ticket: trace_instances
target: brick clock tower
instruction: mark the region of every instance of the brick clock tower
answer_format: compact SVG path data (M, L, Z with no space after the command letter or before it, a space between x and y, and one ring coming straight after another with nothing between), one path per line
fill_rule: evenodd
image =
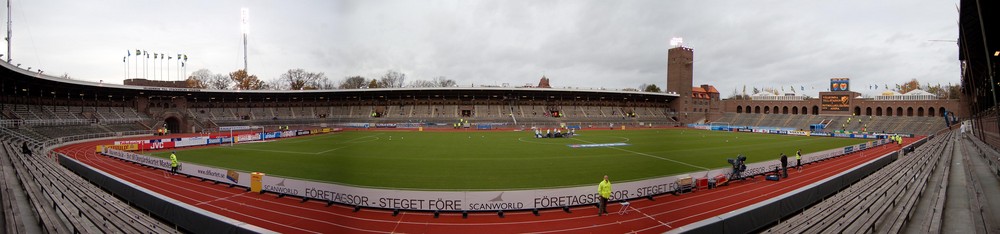
M666 91L676 93L680 96L675 100L671 102L670 107L677 115L678 120L683 123L688 123L686 113L691 112L693 72L693 49L678 45L668 50L667 67L667 84Z

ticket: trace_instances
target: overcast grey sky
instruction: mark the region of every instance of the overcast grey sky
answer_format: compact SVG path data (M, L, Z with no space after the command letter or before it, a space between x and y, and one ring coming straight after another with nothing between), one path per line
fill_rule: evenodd
M869 84L892 85L914 78L924 83L959 83L960 72L957 50L957 1L910 0L788 1L339 1L324 0L312 1L122 1L20 0L13 3L13 62L40 69L51 75L69 74L73 79L121 84L125 74L122 59L129 50L189 55L187 73L204 67L216 73L228 73L243 67L239 8L250 9L249 71L268 81L293 68L324 73L336 82L352 74L373 78L391 68L407 74L407 81L444 76L464 85L536 83L544 73L554 87L633 88L644 82L666 87L666 57L671 37L680 37L695 51L694 84L714 84L726 98L736 87L806 87L808 96L826 88L830 77L850 77L853 90L869 93Z

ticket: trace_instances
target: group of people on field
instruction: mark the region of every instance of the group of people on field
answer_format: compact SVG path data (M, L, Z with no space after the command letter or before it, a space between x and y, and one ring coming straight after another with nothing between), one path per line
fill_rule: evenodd
M567 129L564 131L558 128L550 129L546 129L543 134L541 129L536 128L534 132L535 137L538 138L558 138L571 137L575 135L575 129Z

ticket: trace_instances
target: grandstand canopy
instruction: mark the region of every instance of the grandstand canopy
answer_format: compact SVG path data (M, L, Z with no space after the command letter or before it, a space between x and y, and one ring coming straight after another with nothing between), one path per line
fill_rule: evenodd
M73 100L130 101L137 97L148 97L155 98L162 97L173 98L182 97L195 102L212 100L235 101L262 101L266 100L281 101L301 100L306 101L339 100L343 101L366 100L398 100L402 99L425 100L507 100L511 99L522 100L594 101L626 101L666 103L678 97L677 94L603 90L599 89L508 88L494 87L403 88L282 91L266 90L245 91L233 90L206 90L200 89L133 86L89 82L59 78L25 70L6 63L0 63L4 67L0 81L0 89L6 98L21 98L65 100Z

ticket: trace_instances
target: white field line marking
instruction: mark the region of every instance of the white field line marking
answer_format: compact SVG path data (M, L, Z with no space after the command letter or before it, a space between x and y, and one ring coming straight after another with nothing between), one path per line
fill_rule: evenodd
M244 150L249 151L260 151L267 152L284 153L295 154L314 155L321 154L336 150L347 147L348 146L340 147L319 152L311 152L313 153L301 152L288 151L278 150L257 149L249 148L243 148L233 147L228 149ZM359 138L351 139L342 143L350 143L356 140L374 137L376 141L381 138L373 136L364 136ZM375 135L381 135L380 133Z
M648 218L653 220L661 224L662 225L672 229L674 228L669 225L668 224L656 219L649 215L633 207L628 207L631 209L643 215Z
M403 216L405 216L406 212L401 212L399 220L396 223L396 224L392 230L391 233L396 233L395 231L399 226L403 219Z
M221 200L226 200L239 196L241 196L245 193L238 193L240 194L236 194L226 197L220 197L213 200L208 200L200 202L195 204L196 206L205 204Z
M709 170L709 168L694 165L675 160L670 159L657 156L643 153L629 150L623 149L616 147L606 147L609 148L614 149L639 155L655 158L680 164L688 166L705 170ZM594 142L592 142L575 138L572 138L572 139L583 142L593 144L597 144Z

